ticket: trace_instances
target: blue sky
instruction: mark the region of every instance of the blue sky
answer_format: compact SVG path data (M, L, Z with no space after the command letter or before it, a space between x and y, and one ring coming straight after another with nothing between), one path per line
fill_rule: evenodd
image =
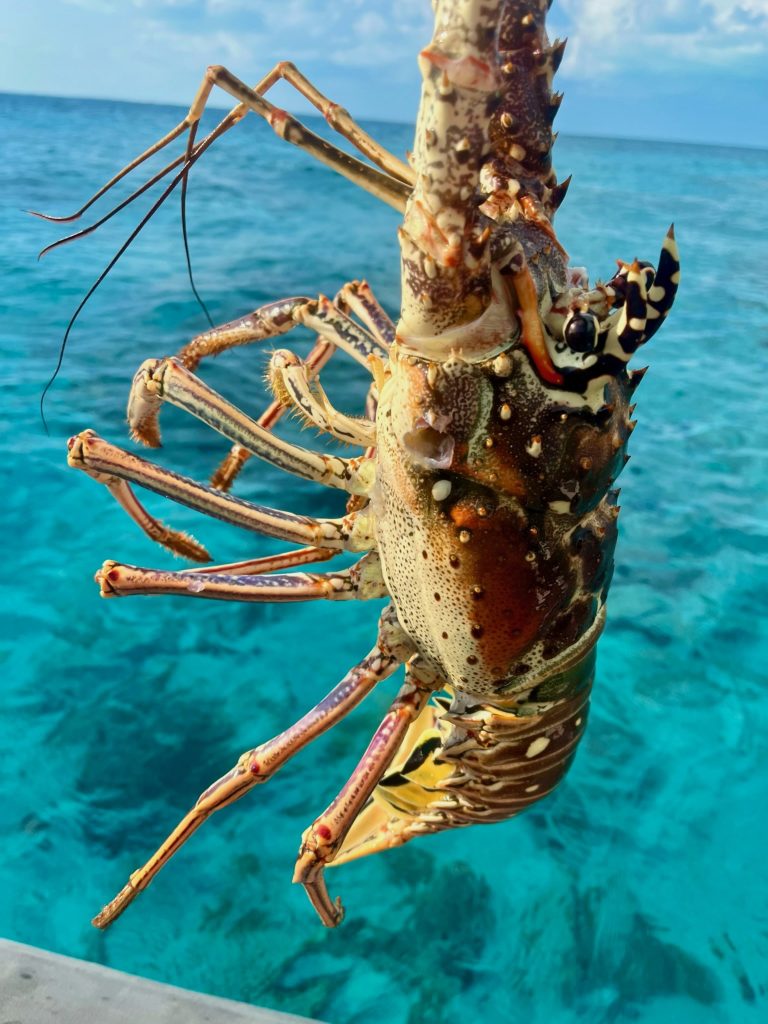
M355 116L409 122L414 118L420 84L414 55L430 36L430 0L25 0L4 0L0 36L0 91L8 91L188 104L208 63L223 63L245 80L256 81L277 59L292 58L327 94L348 107ZM556 125L562 132L768 146L768 0L556 0L549 17L550 35L569 36L569 45L556 85L567 94ZM304 103L281 87L275 100L294 111L305 109ZM225 97L218 96L215 105L226 106Z

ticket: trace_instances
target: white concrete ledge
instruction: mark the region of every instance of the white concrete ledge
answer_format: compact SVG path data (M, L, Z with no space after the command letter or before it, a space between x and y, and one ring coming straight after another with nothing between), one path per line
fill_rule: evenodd
M52 953L34 947L0 939L0 1024L311 1024L308 1019L202 994L148 980L99 965Z

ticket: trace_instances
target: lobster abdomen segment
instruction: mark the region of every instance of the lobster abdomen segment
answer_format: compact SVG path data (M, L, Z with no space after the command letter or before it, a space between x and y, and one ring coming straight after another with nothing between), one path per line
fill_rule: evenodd
M382 780L348 836L334 864L338 864L403 844L416 836L474 824L490 824L511 818L552 792L570 769L587 721L595 664L594 645L585 656L550 682L550 690L506 705L476 704L452 692L427 706L406 736L398 759Z

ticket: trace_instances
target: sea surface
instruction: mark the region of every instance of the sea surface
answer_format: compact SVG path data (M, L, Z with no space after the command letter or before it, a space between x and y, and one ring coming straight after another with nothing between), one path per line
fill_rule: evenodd
M555 795L515 821L443 834L329 873L331 892L343 896L348 916L338 931L324 930L291 874L301 833L343 785L398 685L393 679L262 788L208 822L110 931L97 932L88 919L119 889L207 785L248 749L296 720L371 648L379 604L238 605L167 598L102 601L91 577L105 558L168 568L178 562L144 538L102 487L66 467L65 439L85 427L128 447L124 408L131 377L143 359L172 352L206 326L187 281L175 198L151 222L80 315L46 408L48 436L37 413L40 391L54 368L64 328L82 296L139 219L132 206L93 235L36 261L36 252L63 232L23 211L69 213L135 154L182 118L180 108L0 95L0 322L2 353L2 718L0 728L0 935L161 980L340 1024L440 1022L723 1024L765 1021L768 978L768 415L767 152L562 136L555 165L575 178L557 225L574 263L608 278L618 257L656 259L665 230L674 219L683 259L682 291L667 324L635 362L652 367L641 387L631 462L623 475L621 536L589 727L574 767ZM397 214L282 141L252 116L209 151L192 172L189 201L190 240L197 284L216 322L227 321L279 296L335 292L346 279L366 277L393 316L398 308ZM244 498L314 515L340 515L342 498L252 460L236 488ZM177 410L165 409L159 463L204 479L228 448L222 438ZM223 562L275 550L275 545L148 494L147 507L172 525L192 532ZM205 379L255 415L264 407L265 349L256 346L205 365ZM361 409L366 374L342 356L323 374L334 402L351 413ZM409 126L373 123L368 129L398 154L412 144ZM310 445L324 443L292 421L279 430ZM306 353L310 337L283 340ZM104 200L82 222L108 211Z

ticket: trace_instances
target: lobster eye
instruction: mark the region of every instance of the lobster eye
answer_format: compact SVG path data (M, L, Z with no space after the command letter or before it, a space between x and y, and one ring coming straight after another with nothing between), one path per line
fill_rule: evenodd
M569 347L576 352L584 353L593 351L596 347L597 329L597 321L593 315L573 314L565 325L564 336Z

